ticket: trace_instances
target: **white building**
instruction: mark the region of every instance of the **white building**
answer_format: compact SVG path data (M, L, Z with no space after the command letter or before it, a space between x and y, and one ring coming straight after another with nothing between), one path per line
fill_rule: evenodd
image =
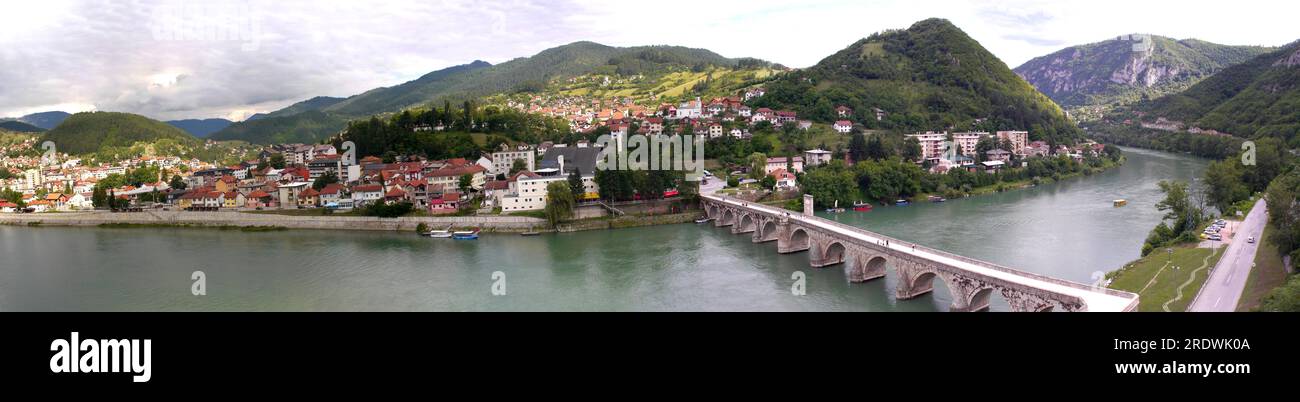
M516 160L523 160L528 171L533 171L536 169L535 162L535 154L533 150L530 149L521 151L503 151L490 153L493 166L492 171L492 175L506 175L510 174L510 170Z
M849 121L840 120L836 122L833 127L836 132L844 134L850 133L852 131L853 123Z
M515 187L515 193L501 197L502 212L513 212L539 210L546 208L547 192L546 188L551 182L566 181L567 177L561 176L544 177L536 176L529 177L520 176Z
M830 162L833 154L829 151L818 149L814 149L812 150L808 150L804 152L804 159L807 166L816 166L825 164Z

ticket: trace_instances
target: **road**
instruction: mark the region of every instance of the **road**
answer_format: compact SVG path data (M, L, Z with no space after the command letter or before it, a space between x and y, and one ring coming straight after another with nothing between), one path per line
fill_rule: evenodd
M1235 312L1253 266L1259 242L1263 241L1262 237L1268 218L1264 200L1260 199L1255 205L1233 235L1231 243L1196 298L1187 309L1193 312ZM1246 240L1253 236L1257 242L1251 243Z

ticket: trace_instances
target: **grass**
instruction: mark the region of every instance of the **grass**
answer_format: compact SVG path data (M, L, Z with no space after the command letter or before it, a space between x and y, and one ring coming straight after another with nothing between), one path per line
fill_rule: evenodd
M1138 311L1145 312L1161 312L1166 310L1180 312L1185 310L1205 282L1211 269L1222 255L1219 250L1196 248L1190 244L1174 248L1172 255L1160 250L1129 264L1110 275L1112 281L1110 288L1137 293L1141 296Z
M1282 259L1276 247L1263 239L1269 239L1274 228L1269 224L1259 240L1259 246L1255 259L1255 265L1250 274L1236 311L1254 311L1259 307L1262 301L1271 291L1284 285L1288 278Z

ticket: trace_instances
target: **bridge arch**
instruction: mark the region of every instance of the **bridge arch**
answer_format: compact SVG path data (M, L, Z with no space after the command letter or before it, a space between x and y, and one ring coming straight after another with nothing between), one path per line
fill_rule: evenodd
M738 222L735 226L736 230L735 233L747 233L756 230L757 226L754 218L752 213L742 213L739 218Z
M735 217L735 213L729 208L723 208L720 217L717 222L719 226L726 226L734 224Z
M860 255L855 257L849 270L849 278L851 282L859 283L870 281L876 279L883 278L887 275L888 261L883 255Z
M820 249L816 260L812 261L812 265L819 268L839 264L844 262L848 251L847 247L841 241L830 241L824 248Z
M986 287L975 291L967 302L967 306L969 306L969 311L989 311L993 300L998 292L993 287ZM954 297L959 297L958 295L954 295Z
M769 219L762 223L759 233L760 237L765 238L769 237L777 231L777 223L773 220Z

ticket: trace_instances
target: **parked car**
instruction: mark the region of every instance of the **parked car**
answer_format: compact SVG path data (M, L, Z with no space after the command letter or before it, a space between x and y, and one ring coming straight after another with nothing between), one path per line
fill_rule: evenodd
M1249 237L1247 241L1248 243L1253 244L1255 243L1255 238L1253 237Z

